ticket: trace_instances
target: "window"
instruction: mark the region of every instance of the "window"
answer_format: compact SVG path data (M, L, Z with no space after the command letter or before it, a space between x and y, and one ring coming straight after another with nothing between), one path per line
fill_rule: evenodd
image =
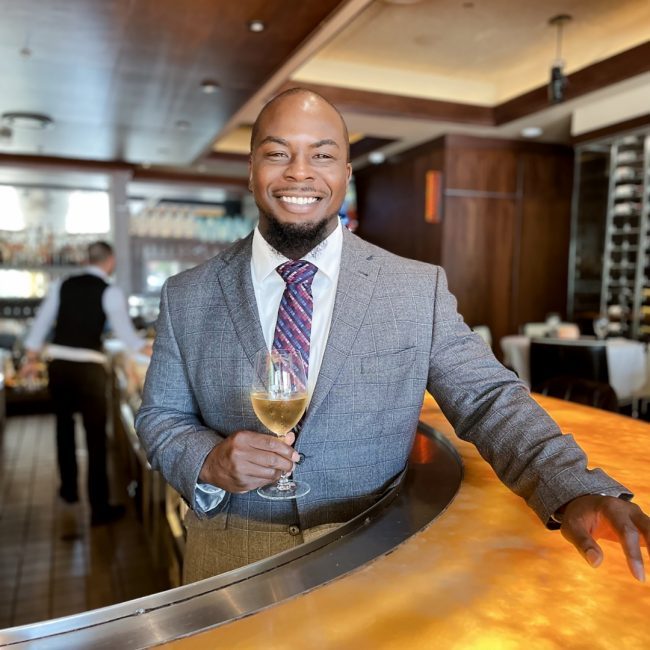
M25 229L25 219L18 193L15 187L9 186L0 186L0 230L15 231L20 231Z
M80 191L72 191L69 197L68 210L65 219L65 229L68 234L83 234L106 233L110 231L109 203L108 194L104 192Z

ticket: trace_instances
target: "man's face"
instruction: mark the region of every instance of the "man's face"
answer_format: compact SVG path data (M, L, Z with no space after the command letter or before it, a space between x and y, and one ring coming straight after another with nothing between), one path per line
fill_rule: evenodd
M271 232L284 231L294 237L303 233L308 241L310 235L322 240L334 230L338 222L338 212L343 202L352 167L347 162L347 140L339 115L328 105L318 98L306 93L299 93L284 98L269 108L260 121L250 160L250 186L260 213L259 229L264 236ZM309 241L310 248L319 242Z

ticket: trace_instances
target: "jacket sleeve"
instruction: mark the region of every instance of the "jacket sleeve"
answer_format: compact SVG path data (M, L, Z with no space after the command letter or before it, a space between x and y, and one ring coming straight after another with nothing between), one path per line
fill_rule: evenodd
M457 312L455 299L448 289L444 272L438 268L434 301L433 330L428 382L428 388L459 437L474 444L483 458L491 465L501 481L525 500L547 526L554 527L550 519L557 509L572 499L585 494L598 493L632 497L628 490L599 469L588 469L586 456L571 435L563 435L555 421L530 397L527 387L515 375L500 364L479 336L472 332Z
M196 503L196 489L199 473L206 457L216 444L223 441L224 437L202 424L198 407L186 370L186 366L174 330L174 326L168 298L168 284L163 285L152 358L145 381L142 404L135 418L136 430L153 468L161 471L164 477L185 499L193 510L201 516L202 510ZM222 505L228 500L224 498Z

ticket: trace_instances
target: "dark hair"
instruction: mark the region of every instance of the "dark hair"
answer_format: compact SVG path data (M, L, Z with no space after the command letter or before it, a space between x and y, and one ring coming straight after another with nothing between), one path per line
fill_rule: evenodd
M286 97L302 93L314 96L326 103L336 112L340 119L345 139L348 162L350 157L349 136L347 126L341 113L336 106L319 93L302 87L294 87L281 92L266 103L258 115L253 125L251 134L250 147L252 153L255 141L258 135L260 122L265 113L277 102Z
M88 260L90 264L99 264L105 262L106 260L114 255L114 249L110 244L104 241L98 241L90 244L88 247Z

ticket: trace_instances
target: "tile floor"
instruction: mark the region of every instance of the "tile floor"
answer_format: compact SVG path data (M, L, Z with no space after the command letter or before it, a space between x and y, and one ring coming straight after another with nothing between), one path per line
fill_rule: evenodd
M59 500L54 438L54 417L50 415L9 417L4 434L0 434L0 629L77 613L131 599L168 588L165 572L154 568L142 528L119 480L119 472L111 471L113 501L127 503L127 516L114 524L90 528L89 508L85 498L73 507ZM78 443L78 457L80 469L80 487L84 487L85 451ZM84 439L78 430L77 441Z

